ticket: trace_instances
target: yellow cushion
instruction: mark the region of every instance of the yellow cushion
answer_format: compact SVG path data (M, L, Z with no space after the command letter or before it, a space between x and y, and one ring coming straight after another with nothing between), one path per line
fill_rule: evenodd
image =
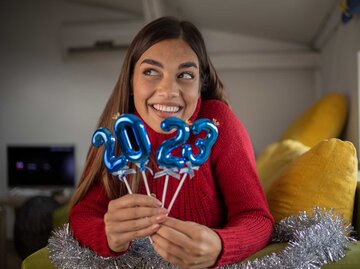
M271 185L268 190L267 197L270 209L276 221L278 221L286 217L297 214L300 211L307 211L311 214L313 208L316 206L327 209L333 208L335 213L340 213L350 224L352 219L354 199L357 179L357 162L356 151L352 143L333 138L319 143L308 151L291 162Z
M290 125L288 129L282 134L280 140L291 139L299 141L308 146L311 147L324 139L339 137L344 127L347 114L347 103L345 97L338 93L332 93L323 97L314 104Z
M49 259L49 252L47 247L45 247L35 252L26 258L22 263L21 269L56 269L56 268L51 262Z
M69 204L65 204L55 210L52 214L53 228L54 229L55 229L59 227L68 222L69 222L69 215L70 209Z
M273 181L277 178L286 166L293 160L305 152L310 148L297 141L293 140L285 140L280 142L274 143L266 147L264 151L257 157L256 162L257 170L259 177L261 183L265 193L265 195L268 191L269 187Z

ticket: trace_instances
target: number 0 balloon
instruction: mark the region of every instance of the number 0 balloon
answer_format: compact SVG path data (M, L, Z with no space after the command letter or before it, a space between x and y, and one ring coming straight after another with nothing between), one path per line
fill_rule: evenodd
M143 164L147 161L150 154L151 148L150 141L146 131L144 125L140 119L136 116L131 114L122 114L116 121L114 126L114 130L120 146L122 152L126 157L130 161ZM129 131L131 131L133 135L136 145L133 146L131 140L129 136ZM137 149L133 148L137 147Z
M143 123L138 117L132 114L122 114L116 121L114 127L115 133L119 142L119 145L123 154L125 155L128 160L137 164L140 168L144 181L147 193L149 196L151 195L145 171L146 167L145 165L150 155L151 150L151 146L150 141ZM130 130L132 133L133 139L131 139L129 134ZM134 145L131 143L133 142L137 143Z

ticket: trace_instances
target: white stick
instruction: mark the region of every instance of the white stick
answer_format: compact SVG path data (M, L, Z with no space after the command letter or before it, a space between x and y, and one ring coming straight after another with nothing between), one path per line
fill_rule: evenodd
M124 182L127 188L129 194L132 194L132 191L127 180L125 176L123 177L122 178L122 179Z
M145 185L146 191L148 196L152 196L151 195L147 179L145 171L142 171L142 174Z
M187 173L185 173L182 178L180 182L174 195L173 196L168 208L168 214L169 214L174 203L177 197L184 182L187 175Z
M167 190L169 178L169 175L166 175L165 181L164 183L164 187L162 197L162 207L164 207L165 201Z
M129 194L133 194L128 182L126 178L126 176L122 177L122 179L124 182L127 188ZM150 236L148 236L149 239L151 244L153 244L153 242ZM147 187L147 192L148 190L148 188L147 181L146 179L146 183L145 183Z
M145 171L142 171L142 174L145 185L146 191L148 196L151 196L150 190L149 188L147 179ZM148 240L149 239L151 244L153 244L153 242L150 236L148 236Z

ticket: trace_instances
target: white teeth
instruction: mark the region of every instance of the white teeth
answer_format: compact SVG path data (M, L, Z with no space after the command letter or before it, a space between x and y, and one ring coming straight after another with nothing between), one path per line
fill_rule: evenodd
M173 113L178 112L180 108L177 106L169 106L157 104L154 104L153 107L157 110L163 112L168 112Z

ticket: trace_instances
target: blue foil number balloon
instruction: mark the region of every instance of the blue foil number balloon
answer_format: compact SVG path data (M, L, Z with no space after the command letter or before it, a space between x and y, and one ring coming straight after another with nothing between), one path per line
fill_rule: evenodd
M149 156L151 151L151 146L149 138L144 126L141 120L136 116L132 114L122 114L116 121L114 125L114 130L120 146L122 153L129 161L143 165L147 162ZM132 146L128 131L131 130L133 134L136 144L136 148Z
M92 139L92 143L95 147L99 147L105 144L105 148L103 158L103 162L105 166L110 173L112 173L116 172L120 170L126 165L127 161L125 157L126 156L120 155L119 157L115 157L114 155L115 145L115 139L111 131L106 128L98 128L94 133Z
M177 135L174 137L163 142L158 149L157 154L157 161L160 166L168 168L180 168L184 167L185 163L184 158L176 157L171 154L172 150L185 144L189 137L190 133L190 129L184 121L178 118L168 118L161 122L161 127L165 132L169 132L173 129L177 129Z
M199 147L199 153L195 155L192 153L192 149L190 145L185 145L182 149L182 155L186 160L190 161L192 165L197 166L201 165L208 159L211 149L215 142L218 136L218 130L214 123L213 123L208 119L200 119L195 121L191 127L192 134L198 134L203 130L207 131L205 139L198 138L195 142L195 146Z

